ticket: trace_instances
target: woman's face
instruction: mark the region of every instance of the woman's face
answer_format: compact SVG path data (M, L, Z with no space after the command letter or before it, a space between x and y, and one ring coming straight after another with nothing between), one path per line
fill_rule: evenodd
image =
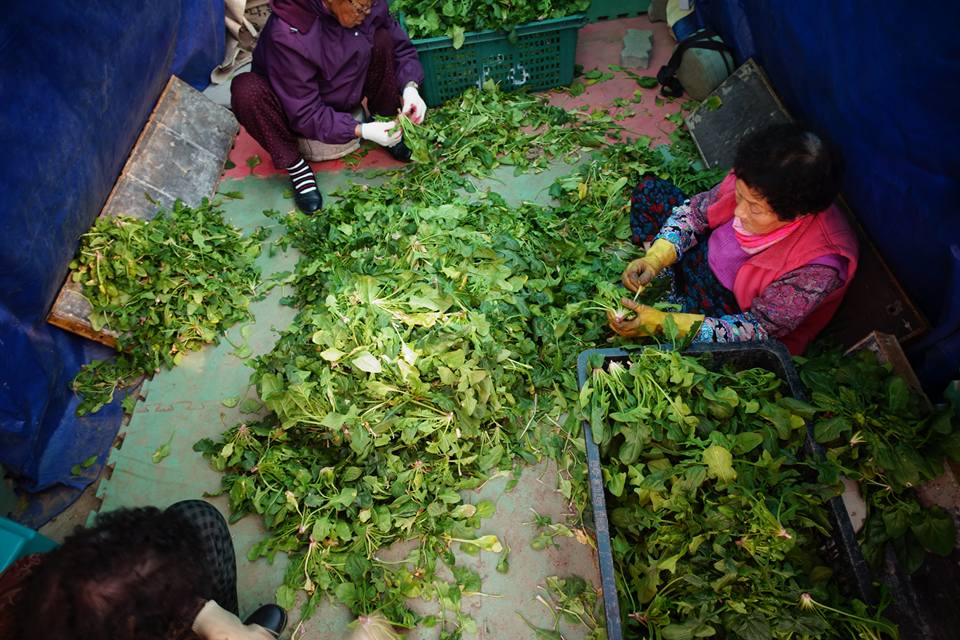
M792 221L782 221L762 195L738 178L735 183L736 205L734 215L739 221L741 226L746 232L757 235L769 233L789 224Z
M346 28L354 28L361 24L366 17L371 11L373 0L325 0L326 5L333 13L341 25Z

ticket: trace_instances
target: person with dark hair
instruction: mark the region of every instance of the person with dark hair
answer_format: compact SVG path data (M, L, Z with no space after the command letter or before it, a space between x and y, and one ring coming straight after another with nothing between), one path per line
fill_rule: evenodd
M652 243L643 257L630 263L622 275L623 284L635 293L670 267L672 278L669 301L679 305L681 313L667 313L625 298L622 303L634 313L629 317L608 313L609 326L618 334L629 338L660 334L669 317L683 336L695 331L694 342L726 342L779 339L795 354L802 353L809 341L823 329L836 310L857 269L858 249L857 238L834 202L839 193L842 176L842 157L826 140L808 128L795 124L781 124L762 129L744 138L738 146L733 169L717 187L688 199L671 183L648 175L634 189L631 205L631 226L635 244Z
M30 570L17 587L12 598L13 637L56 640L273 640L286 624L286 613L275 604L259 608L243 623L237 616L236 564L231 536L222 515L211 505L198 499L180 502L163 511L156 508L123 509L100 515L92 529L79 528L57 549L46 554L28 557ZM0 613L5 608L0 595Z
M263 29L253 55L253 71L237 75L231 83L231 106L239 122L270 155L276 168L287 170L293 185L295 203L304 213L312 213L322 208L322 198L313 173L300 151L300 139L339 146L347 153L360 138L385 147L396 160L409 161L411 153L402 140L402 132L396 122L360 122L356 115L364 99L369 114L394 117L401 111L416 125L423 121L427 108L417 89L425 77L415 49L396 19L389 14L386 0L272 0L272 14Z

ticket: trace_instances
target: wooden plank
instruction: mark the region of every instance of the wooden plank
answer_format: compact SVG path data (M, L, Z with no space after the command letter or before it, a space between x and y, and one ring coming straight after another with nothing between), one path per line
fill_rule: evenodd
M53 325L110 347L116 349L118 334L106 328L98 332L93 329L88 319L89 315L92 311L91 304L82 292L82 285L75 282L69 277L58 294L48 318L48 322Z
M230 111L214 103L175 76L171 76L138 138L99 216L124 215L141 219L150 219L160 210L169 210L177 198L192 206L199 205L203 198L213 196L239 127ZM94 331L88 319L92 307L83 294L81 285L74 282L70 272L48 315L48 323L115 348L118 336L108 330Z
M902 342L907 342L923 334L930 326L906 294L846 202L841 198L839 204L857 234L860 246L858 270L837 313L822 335L848 347L873 330L893 335ZM752 58L742 65L710 95L720 97L720 106L715 109L707 108L706 101L686 118L686 123L707 167L730 168L733 164L738 143L747 134L773 124L793 121L791 116L774 90L762 68Z

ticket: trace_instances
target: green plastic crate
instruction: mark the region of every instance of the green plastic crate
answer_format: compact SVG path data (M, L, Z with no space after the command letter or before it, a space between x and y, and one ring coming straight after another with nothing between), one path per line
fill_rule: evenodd
M424 100L431 107L458 96L471 87L480 87L486 79L493 79L504 89L546 90L570 84L573 79L578 30L587 22L583 13L563 18L533 22L516 27L517 38L515 43L510 43L506 32L490 30L466 34L463 46L455 50L449 37L438 37L412 40L425 73L424 85L421 89Z
M592 0L591 5L587 11L586 16L589 22L595 22L607 20L638 16L647 12L652 0Z

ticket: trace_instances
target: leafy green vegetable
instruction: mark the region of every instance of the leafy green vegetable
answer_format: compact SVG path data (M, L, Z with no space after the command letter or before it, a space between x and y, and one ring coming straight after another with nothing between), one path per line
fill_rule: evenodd
M71 466L71 475L76 476L82 476L85 470L93 466L97 461L98 457L95 455L89 457L81 463Z
M818 554L828 533L825 501L836 494L836 486L819 482L816 462L802 459L805 431L791 426L815 410L808 404L783 396L775 374L761 370L716 369L711 363L670 351L647 349L631 355L629 361L593 362L591 374L580 395L579 413L591 426L602 453L619 594L629 636L660 638L744 637L788 637L790 633L814 637L881 637L880 632L895 635L895 628L876 613L867 613L860 602L846 600L827 578L831 574ZM940 539L939 521L924 529L931 539ZM819 605L805 606L804 594Z
M123 409L124 413L128 414L132 414L135 408L136 403L138 399L138 393L130 393L124 397L121 404Z
M494 474L513 470L516 460L546 455L562 460L568 472L565 496L579 504L586 504L577 422L567 415L575 354L607 333L602 315L586 308L599 276L613 281L632 251L626 242L610 239L608 227L588 210L553 210L526 204L515 210L491 193L472 203L457 200L447 165L488 174L480 150L499 152L490 167L517 153L518 161L532 169L545 138L502 133L503 121L520 123L546 115L557 120L545 140L574 150L591 129L574 116L544 108L541 100L521 95L506 97L490 90L468 94L450 110L491 116L485 122L463 122L469 136L445 113L436 114L436 132L486 143L466 153L457 145L432 145L436 165L412 164L383 186L354 185L326 207L323 220L292 214L285 219L295 247L303 253L293 280L299 315L271 352L253 360L256 390L271 413L261 422L236 426L220 441L196 445L220 471L235 514L258 513L273 533L253 548L252 557L294 553L280 599L301 588L307 592L307 613L329 592L358 613L383 608L391 620L410 627L415 620L404 599L434 594L449 614L440 624L466 625L447 583L436 575L437 560L448 562L452 543L471 550L497 549L496 541L471 533L494 511L492 502L463 510L459 491L475 487ZM396 540L414 537L422 542L402 566L377 562L377 551ZM550 534L573 535L565 525L555 525ZM433 180L434 192L419 189L420 180Z
M447 36L453 39L453 48L458 49L463 45L465 33L492 29L510 32L510 37L515 40L516 36L515 27L528 22L558 18L584 12L590 5L590 0L533 0L517 2L491 2L480 0L462 0L458 2L451 0L392 0L390 7L392 14L402 14L407 30L412 38Z
M156 449L151 458L153 463L157 464L166 458L171 454L171 446L174 435L172 432L167 442Z
M223 211L206 200L195 209L177 202L171 213L161 213L149 221L120 217L100 217L82 238L77 257L71 264L74 280L83 285L83 293L94 308L89 318L94 330L109 329L117 333L120 354L115 360L94 362L85 366L73 381L73 389L83 397L78 414L96 411L111 400L116 389L131 384L139 377L178 364L185 353L216 341L231 325L251 317L247 306L256 295L261 275L253 263L260 251L261 230L247 238L223 220Z
M916 570L923 559L922 549L941 555L947 555L955 545L956 535L952 520L939 508L925 508L917 500L916 487L940 475L944 458L960 459L960 450L954 445L960 434L960 419L952 406L933 408L922 396L911 391L903 379L893 373L889 365L881 364L873 352L866 350L847 356L837 351L827 351L810 357L797 359L802 380L811 393L815 439L825 446L830 465L821 472L826 477L845 476L857 481L871 514L859 538L865 557L876 567L881 562L885 546L890 541L907 570Z
M509 205L496 192L479 193L469 177L487 177L499 166L513 166L517 174L545 169L553 158L573 162L588 148L601 147L621 130L606 112L568 111L549 106L543 97L503 93L488 83L431 114L429 122L414 128L401 121L408 143L418 147L418 161L389 173L381 184L351 184L329 200L321 218L292 213L282 218L290 243L302 255L289 281L298 315L270 352L251 360L253 385L269 413L262 420L236 425L220 439L195 445L219 471L235 517L257 513L271 533L250 550L251 559L289 553L291 561L277 600L288 604L303 590L307 615L329 594L358 614L380 609L397 627L436 625L447 638L476 626L460 609L460 594L479 590L479 576L456 564L454 548L470 553L503 552L499 536L479 530L494 504L464 502L462 494L498 474L517 477L522 464L546 457L559 461L559 490L579 513L588 502L577 406L590 406L591 398L578 399L574 375L576 354L608 339L604 309L597 303L623 294L615 285L626 262L638 254L629 239L626 192L645 171L674 177L691 193L712 179L702 174L691 141L678 133L668 150L649 150L649 139L617 145L594 158L595 174L576 173L572 189L560 188L557 206ZM644 391L660 401L656 421L643 422L649 430L607 427L599 404L594 435L631 465L642 465L655 500L668 500L673 467L689 472L687 502L695 485L723 493L755 477L748 460L777 467L778 424L790 439L800 433L793 425L804 409L773 396L778 411L761 415L758 401L742 399L737 384L774 396L778 384L756 372L729 384L705 388L702 405L678 400L661 391L675 384L691 388L698 371L685 371L676 381L654 360ZM704 441L681 465L650 444L668 428ZM553 545L557 537L586 537L575 521L558 523L537 516L536 549ZM737 477L724 483L708 477L702 451L712 444L727 451ZM657 554L644 574L648 591L684 559ZM615 468L605 480L626 500L636 496L638 478ZM407 538L420 542L401 562L382 562L379 550ZM442 613L422 621L405 605L408 597L437 600ZM722 438L717 425L735 415L749 416L749 427ZM595 391L598 402L619 395L623 373ZM832 489L813 484L818 492L801 499L806 517ZM747 502L758 519L776 511L763 502ZM615 411L622 425L636 423L637 415ZM720 624L706 619L693 627L697 633ZM442 564L451 569L453 583L440 577ZM729 477L721 454L714 465Z

